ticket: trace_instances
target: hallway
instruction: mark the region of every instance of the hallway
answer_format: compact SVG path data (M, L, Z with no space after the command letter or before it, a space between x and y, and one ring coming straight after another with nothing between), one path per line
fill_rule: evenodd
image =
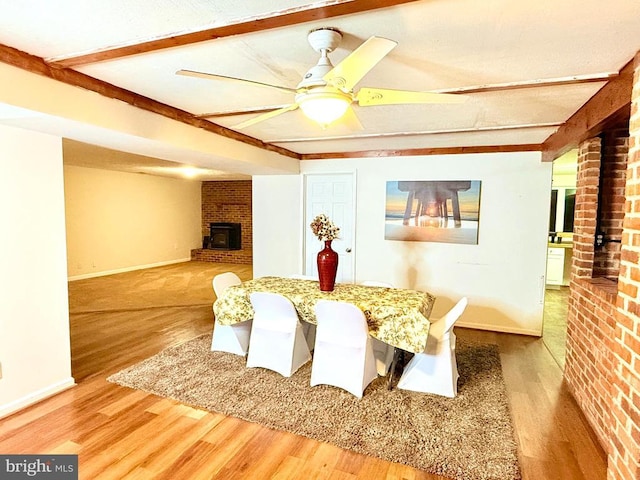
M559 289L547 289L545 292L543 330L543 342L551 354L562 370L564 370L565 363L566 343L567 315L569 292L569 287L564 286Z

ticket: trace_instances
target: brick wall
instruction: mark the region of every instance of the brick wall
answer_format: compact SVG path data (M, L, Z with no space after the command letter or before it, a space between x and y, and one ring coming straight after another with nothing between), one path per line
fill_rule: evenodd
M252 264L252 187L251 181L210 181L202 182L202 236L208 236L211 222L229 222L241 224L241 250L224 250L196 249L191 251L191 260L246 264Z
M627 169L625 216L623 227L618 295L613 352L615 363L614 377L611 390L612 396L611 419L611 444L608 474L608 479L640 479L640 300L639 296L640 278L640 93L640 52L635 59L635 71L629 130L629 155Z
M640 480L640 185L640 54L636 54L635 72L628 140L623 138L621 131L607 132L601 138L587 139L580 147L576 202L576 219L574 235L574 254L568 314L567 355L565 378L569 388L608 454L608 480ZM620 247L602 254L594 247L599 185L600 189L601 215L610 236L621 240ZM624 180L624 215L620 218L622 177ZM626 169L622 169L622 161L626 157ZM603 180L598 182L601 171L601 157Z

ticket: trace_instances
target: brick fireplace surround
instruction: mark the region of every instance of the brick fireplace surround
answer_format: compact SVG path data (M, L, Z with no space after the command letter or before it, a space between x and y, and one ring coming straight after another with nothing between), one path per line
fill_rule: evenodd
M244 264L252 264L252 187L251 180L245 181L208 181L202 182L202 236L208 236L210 223L220 222L241 223L241 250L233 250L195 249L191 251L191 260Z
M565 380L608 456L608 479L640 479L640 169L640 52L635 59L630 125L608 129L597 137L587 139L579 146L573 258L569 299ZM606 242L603 247L595 247L596 230L603 232Z

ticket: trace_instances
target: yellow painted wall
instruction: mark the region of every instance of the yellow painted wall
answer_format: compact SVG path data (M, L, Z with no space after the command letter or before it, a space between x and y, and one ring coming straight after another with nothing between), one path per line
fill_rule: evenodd
M201 182L192 180L185 180L72 166L66 165L64 171L68 272L70 280L190 260L190 249L201 247Z

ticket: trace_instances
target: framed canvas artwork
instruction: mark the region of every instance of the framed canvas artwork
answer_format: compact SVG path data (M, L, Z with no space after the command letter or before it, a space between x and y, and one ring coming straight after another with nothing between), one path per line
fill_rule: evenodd
M453 181L449 180L435 181L388 181L386 185L385 238L389 240L435 242L469 244L478 244L478 233L480 206L481 181L471 180Z

